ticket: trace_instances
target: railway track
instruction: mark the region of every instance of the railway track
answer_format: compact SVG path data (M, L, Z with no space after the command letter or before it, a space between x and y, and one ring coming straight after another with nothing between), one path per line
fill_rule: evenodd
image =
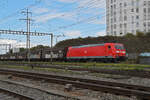
M150 71L145 71L139 70L141 71L137 70L115 70L109 69L95 68L86 68L72 67L69 66L68 68L68 66L66 67L51 65L47 65L39 64L29 64L28 66L34 67L47 68L62 69L76 71L87 71L93 73L102 73L106 74L121 75L130 76L134 77L132 76L137 77L146 78L150 78Z
M11 63L12 64L11 65L19 66L29 66L33 68L39 67L40 68L47 68L60 69L65 70L80 71L86 71L92 73L102 73L106 74L119 75L129 76L134 77L149 78L150 78L150 71L145 71L139 70L141 71L135 70L128 70L130 71L126 70L117 70L109 69L95 68L82 68L76 67L66 66L68 67L63 66L53 65L39 64L25 64ZM7 64L4 64L7 65L9 65L11 64Z
M2 88L0 88L0 100L36 100L32 98L21 94L16 93L6 89Z
M35 85L22 83L23 82L18 82L5 79L4 81L4 79L0 79L0 83L2 84L6 84L1 86L0 84L1 89L0 87L0 100L4 100L6 99L1 99L1 97L5 96L10 98L12 98L8 100L53 100L55 98L57 100L57 99L66 100L89 100L91 99L87 99L84 97L79 97L71 96L67 94L61 92L49 90L50 89L43 88ZM12 93L10 93L8 93L9 95L6 95L7 91L9 92L10 90L10 92L13 91L12 94L13 93L16 92L17 92L18 95L18 92L21 93L21 96L23 95L22 94L25 95L29 97L30 98L34 98L32 99L24 99L23 97L20 98L22 99L15 98L18 97L19 96L15 96L15 93L14 95L14 99L13 97L10 97L10 94ZM3 89L5 93L6 94L2 93L4 95L1 95L1 91L2 87ZM14 89L10 89L12 88L16 88ZM7 88L10 87L11 87L11 88ZM40 96L38 95L41 94Z
M73 77L61 76L48 74L34 73L35 72L20 71L12 70L0 69L0 74L9 74L20 77L30 78L34 79L47 81L53 83L64 85L68 84L72 84L75 87L79 88L88 89L96 91L100 91L102 92L109 93L117 95L127 96L130 97L135 96L141 100L150 100L150 87L141 86L135 85L131 85L122 83L112 82L96 80L86 79Z

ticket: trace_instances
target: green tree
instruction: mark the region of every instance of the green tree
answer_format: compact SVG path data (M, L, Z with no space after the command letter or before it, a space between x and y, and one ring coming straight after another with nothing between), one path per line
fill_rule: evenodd
M24 48L20 48L20 52L24 52L26 49Z
M143 33L143 32L137 31L136 34L137 37L142 37L146 35Z
M49 48L49 46L37 45L39 46L32 47L31 50L35 50L40 49Z
M150 32L147 32L145 35L148 37L150 37Z
M127 33L124 37L131 38L129 37L134 37L136 36L131 33Z

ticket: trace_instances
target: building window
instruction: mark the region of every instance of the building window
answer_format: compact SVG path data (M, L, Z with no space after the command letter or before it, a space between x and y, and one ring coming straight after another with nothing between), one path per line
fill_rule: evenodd
M127 12L125 8L124 10L124 14L127 14Z
M136 8L136 13L139 13L139 8Z
M127 28L127 24L125 22L124 24L124 28Z
M148 22L148 27L150 27L150 22Z
M134 9L132 7L131 12L134 12Z
M144 6L146 6L146 1L144 1Z
M113 30L113 25L111 25L111 30Z
M114 29L116 29L116 23L114 26Z
M146 23L143 23L143 26L146 27Z
M146 20L146 15L144 15L144 20Z
M122 12L120 9L120 14L121 16Z
M122 24L120 24L120 28L122 28Z
M120 3L120 7L122 7L122 3Z
M111 6L111 16L113 16L113 6Z
M123 16L120 16L120 20L121 22L123 18L121 17Z
M114 16L116 16L116 12L114 12Z
M139 0L136 1L136 6L139 6Z
M139 18L138 14L136 17L137 21Z
M116 5L114 5L114 9L116 9Z
M134 1L132 0L132 6L134 6Z
M148 8L148 12L150 15L150 8Z
M128 6L127 5L126 1L124 4L124 7Z
M139 27L139 23L137 21L136 26L137 27Z
M111 25L113 23L113 19L111 19Z
M124 21L127 21L127 16L124 16Z
M115 30L114 33L115 37L117 35Z
M134 16L132 16L132 23L134 23Z
M142 9L144 10L144 13L146 13L146 8Z
M111 3L113 3L113 0L111 0Z
M114 19L114 22L116 22L116 16Z

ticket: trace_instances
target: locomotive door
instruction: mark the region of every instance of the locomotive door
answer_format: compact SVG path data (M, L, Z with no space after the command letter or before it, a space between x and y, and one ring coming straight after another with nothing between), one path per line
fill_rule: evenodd
M112 48L109 44L106 48L108 49L106 49L107 51L107 56L112 56Z

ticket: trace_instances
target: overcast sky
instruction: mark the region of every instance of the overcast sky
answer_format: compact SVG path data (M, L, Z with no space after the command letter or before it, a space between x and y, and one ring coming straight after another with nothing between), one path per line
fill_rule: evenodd
M32 13L33 14L29 16L34 20L31 25L31 31L47 32L51 32L55 34L56 35L60 35L64 34L66 37L59 38L59 40L65 40L63 39L82 37L93 36L104 36L105 34L106 25L105 18L105 0L1 0L0 3L0 29L22 30L26 31L26 22L18 19L25 18L25 17L26 16L21 13L22 12L24 8L28 7L29 9ZM32 44L43 44L47 45L51 43L49 37L45 36L43 37L31 37L31 40ZM3 38L3 42L6 39L12 39L17 41L16 43L20 42L25 44L26 38L25 36L9 35L0 35L0 38ZM1 43L2 40L0 39L0 43Z

